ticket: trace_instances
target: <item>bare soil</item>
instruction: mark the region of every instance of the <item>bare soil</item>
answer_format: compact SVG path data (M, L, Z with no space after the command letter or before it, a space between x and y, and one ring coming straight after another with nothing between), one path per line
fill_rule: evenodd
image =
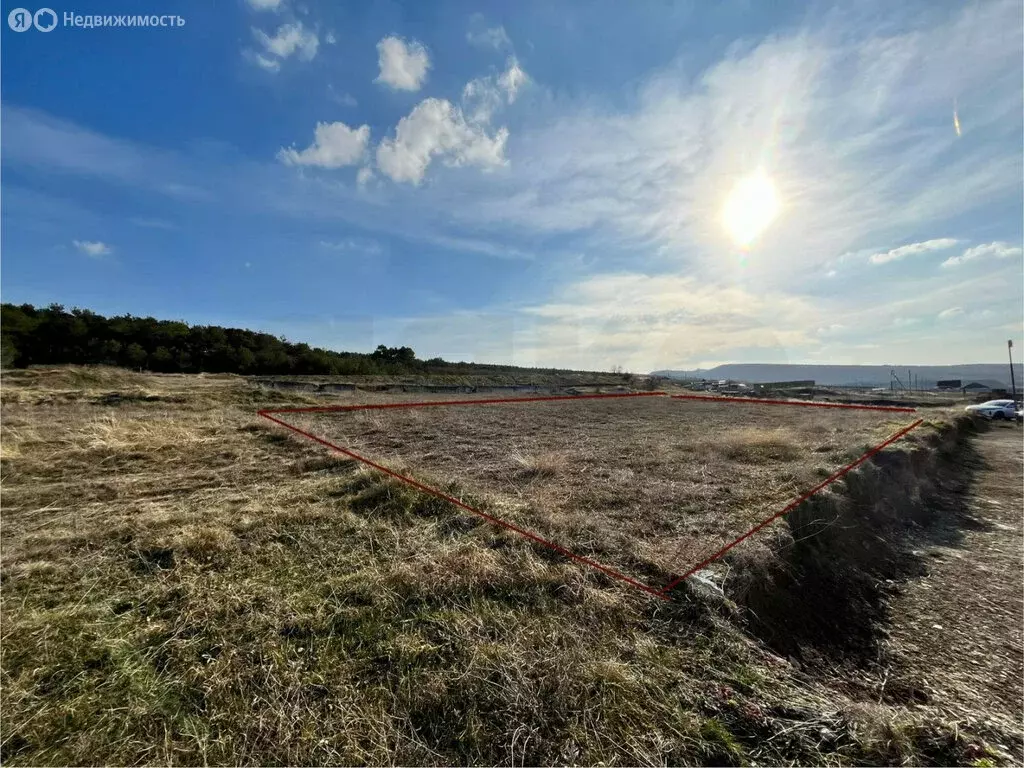
M905 693L912 702L951 721L983 720L1018 735L1017 743L1001 745L1022 760L1024 709L1024 491L1022 432L1019 426L997 424L976 438L978 466L964 512L969 524L948 532L936 542L921 545L928 562L927 573L910 581L893 604L890 642L892 693Z

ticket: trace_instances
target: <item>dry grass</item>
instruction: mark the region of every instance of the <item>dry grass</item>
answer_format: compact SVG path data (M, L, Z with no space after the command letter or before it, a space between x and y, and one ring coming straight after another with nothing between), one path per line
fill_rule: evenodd
M836 680L809 677L749 635L734 611L682 588L672 603L657 601L407 488L388 482L259 422L255 408L302 402L302 398L255 392L239 377L140 376L117 371L61 369L4 376L2 398L3 529L0 539L0 753L4 764L312 764L621 763L646 764L949 762L988 748L962 727L940 751L915 733L954 733L905 709L864 714ZM675 460L675 449L645 430L629 434L624 461L601 455L607 476L576 481L574 450L599 434L570 423L521 425L529 437L518 444L468 436L466 448L493 463L505 488L465 484L409 453L410 433L395 434L395 450L415 472L430 465L448 490L511 515L524 514L531 492L554 500L562 483L565 515L586 499L599 517L620 508L634 523L644 507L656 513L662 495L650 472ZM808 427L796 433L839 457L858 440ZM857 736L881 717L909 736L902 742ZM763 445L794 483L815 469ZM713 473L725 449L712 441L689 464ZM675 479L678 488L708 487L699 471ZM574 542L587 546L588 524L570 519ZM427 435L437 425L424 412L412 426ZM642 495L642 505L617 496L623 488Z
M659 587L782 508L786 503L909 421L895 422L876 412L726 405L652 398L520 403L285 415L296 426L390 466L412 467L424 481L436 477L470 492L503 517L573 550Z
M555 478L563 474L570 469L570 459L566 454L558 452L547 452L536 455L527 454L517 447L510 452L510 458L518 470L516 474L521 477L530 478Z

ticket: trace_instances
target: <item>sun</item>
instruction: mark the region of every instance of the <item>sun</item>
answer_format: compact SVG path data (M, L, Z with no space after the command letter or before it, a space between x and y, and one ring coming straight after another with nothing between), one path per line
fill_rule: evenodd
M772 222L778 215L780 205L775 186L763 171L759 171L739 181L728 196L722 214L725 227L733 241L740 247L748 247Z

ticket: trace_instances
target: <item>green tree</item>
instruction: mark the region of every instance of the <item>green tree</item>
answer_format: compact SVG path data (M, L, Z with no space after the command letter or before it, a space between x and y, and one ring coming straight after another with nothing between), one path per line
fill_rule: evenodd
M173 354L165 346L159 346L149 357L149 366L152 370L160 372L172 372L175 367L175 359Z
M9 337L5 335L0 340L0 368L7 369L15 366L18 357L18 353L13 342Z
M145 367L147 359L147 354L145 350L140 344L133 342L124 350L124 359L126 364L133 369Z

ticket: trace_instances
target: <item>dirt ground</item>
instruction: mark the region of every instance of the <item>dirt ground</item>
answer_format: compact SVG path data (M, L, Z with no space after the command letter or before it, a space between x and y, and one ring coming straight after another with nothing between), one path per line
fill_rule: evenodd
M1006 730L1019 733L1024 716L1024 580L1024 532L1021 525L1024 512L1024 483L1021 427L995 424L992 430L975 437L978 467L966 512L968 527L949 532L939 542L924 546L930 565L926 574L910 581L892 607L892 624L889 648L892 658L890 674L906 688L906 681L913 681L910 697L948 720L961 722L981 717ZM1001 745L1018 753L1016 759L1024 759L1019 745Z
M636 397L282 415L289 423L429 484L454 484L458 490L483 500L497 516L657 587L665 585L664 575L683 573L779 510L796 497L912 420L913 414L683 401L659 397Z

